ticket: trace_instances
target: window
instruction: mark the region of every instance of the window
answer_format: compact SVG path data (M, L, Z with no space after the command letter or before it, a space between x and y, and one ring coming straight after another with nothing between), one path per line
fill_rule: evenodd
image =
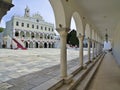
M39 22L38 18L36 21Z
M52 27L52 31L55 31L53 29Z
M39 29L39 26L37 24L36 28Z
M29 24L27 24L28 29L29 28Z
M16 26L19 26L19 22L16 22Z
M21 26L24 27L24 23L22 23Z
M45 30L47 30L47 27L45 27Z
M34 28L34 25L32 25L32 28Z
M49 30L50 32L50 27Z
M43 27L41 25L41 30L43 30Z

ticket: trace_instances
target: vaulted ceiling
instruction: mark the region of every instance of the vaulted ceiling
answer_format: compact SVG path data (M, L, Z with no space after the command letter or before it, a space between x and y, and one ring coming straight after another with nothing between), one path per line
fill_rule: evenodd
M112 35L117 25L118 21L120 21L120 0L75 0L75 2L77 2L78 7L82 10L85 15L85 17L87 17L90 22L94 25L102 36L103 38L105 34L106 32L106 28L107 30L107 32L109 36L109 38L112 38Z

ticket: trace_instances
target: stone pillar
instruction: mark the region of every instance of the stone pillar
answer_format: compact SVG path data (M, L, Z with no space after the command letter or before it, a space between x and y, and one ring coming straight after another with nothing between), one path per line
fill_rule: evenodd
M80 64L83 68L83 45L84 35L79 34L78 38L79 40L79 50L80 48L79 55L80 60Z
M98 47L97 49L98 44L97 46L97 41L95 41L95 54L97 58L97 51Z
M92 57L93 61L95 56L94 55L94 46L95 48L94 44L95 44L94 40L92 40Z
M100 43L98 41L98 56L100 53Z
M65 28L61 28L63 27L59 28L56 29L60 35L60 48L61 46L60 55L60 59L61 63L60 63L61 77L63 78L67 77L67 48L66 50L67 37L68 31L71 29Z
M91 56L91 52L90 45L90 41L91 41L89 37L88 40L88 60L90 63Z
M102 45L102 44L100 44L100 53L102 53L102 48L103 50Z

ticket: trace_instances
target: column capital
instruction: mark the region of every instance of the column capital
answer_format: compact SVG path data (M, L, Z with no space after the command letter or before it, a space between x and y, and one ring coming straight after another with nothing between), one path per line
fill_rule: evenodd
M56 28L57 32L61 35L59 36L66 36L67 34L70 30L70 28Z
M88 37L88 39L87 37L88 41L92 41L92 39Z
M79 35L77 37L80 39L84 39L84 36L86 35L82 35L80 32Z

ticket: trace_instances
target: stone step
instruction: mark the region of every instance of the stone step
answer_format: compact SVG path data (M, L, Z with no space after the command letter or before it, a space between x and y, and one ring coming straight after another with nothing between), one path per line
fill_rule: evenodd
M81 69L79 73L76 73L76 75L73 77L73 82L71 84L68 84L68 85L66 84L61 87L59 89L56 90L75 90L75 88L81 82L86 80L84 80L85 79L85 77L89 79L90 77L86 77L88 75L89 76L89 74L88 73L93 71L94 72L95 69L94 69L95 67L98 67L98 64L95 63L99 63L100 61L99 59L102 59L102 58L104 55L101 55L99 56L94 60L94 62L88 64L86 69L82 69L82 70ZM93 74L90 75L91 77ZM78 90L81 90L81 89L78 89ZM99 61L99 62L96 62ZM91 70L91 69L93 69ZM94 68L93 68L94 67ZM89 81L89 80L88 81Z
M103 54L102 57L100 59L92 69L86 76L83 81L79 83L79 84L75 90L86 90L87 86L88 86L90 81L94 75L96 71L100 65L101 62L104 56Z

